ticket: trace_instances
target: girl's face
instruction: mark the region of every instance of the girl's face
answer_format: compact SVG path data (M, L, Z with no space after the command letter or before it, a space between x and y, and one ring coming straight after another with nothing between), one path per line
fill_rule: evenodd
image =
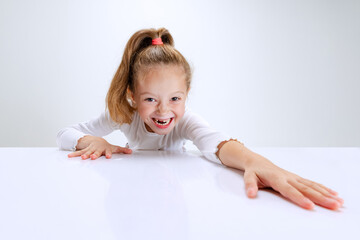
M138 76L136 83L135 92L133 95L133 100L141 118L144 122L147 130L162 135L168 134L171 131L184 115L185 109L185 103L188 91L185 80L185 75L184 71L181 67L173 65L163 65L152 68L145 73Z

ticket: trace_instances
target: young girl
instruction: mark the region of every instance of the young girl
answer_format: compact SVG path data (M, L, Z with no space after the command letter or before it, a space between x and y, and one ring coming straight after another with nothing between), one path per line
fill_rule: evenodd
M182 148L186 140L191 140L207 159L234 168L244 170L244 178L247 196L251 198L256 197L259 188L270 187L305 209L313 209L315 204L335 210L342 206L343 200L337 196L336 192L322 185L302 178L278 167L265 158L251 151L240 142L210 128L202 118L192 112L185 107L185 103L191 84L191 70L187 61L174 47L174 42L172 37L166 29L162 28L157 30L151 29L140 30L133 35L127 43L121 63L112 81L107 96L107 110L99 118L63 129L58 133L57 140L59 148L67 150L74 150L67 156L72 157L80 156L84 160L89 158L94 160L103 155L110 159L113 153L120 153L131 154L133 149L169 150ZM121 130L126 136L129 142L125 148L109 144L103 137L115 130Z

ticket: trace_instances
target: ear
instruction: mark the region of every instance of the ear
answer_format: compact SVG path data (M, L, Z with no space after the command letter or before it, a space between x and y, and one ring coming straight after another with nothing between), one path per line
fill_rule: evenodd
M189 87L186 93L186 96L187 98L191 89L191 87Z
M130 99L133 104L133 105L137 105L136 104L134 97L134 94L128 87L127 92L128 99Z

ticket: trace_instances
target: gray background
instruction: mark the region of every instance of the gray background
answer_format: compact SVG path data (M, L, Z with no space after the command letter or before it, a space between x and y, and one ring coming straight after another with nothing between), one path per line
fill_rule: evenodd
M97 117L105 109L105 96L111 80L120 62L124 46L131 35L139 29L151 27L166 27L173 35L176 47L190 62L194 69L193 85L188 102L189 107L200 114L216 129L226 132L252 146L355 146L360 147L360 46L360 1L282 0L237 1L223 0L201 1L182 1L158 0L146 1L76 0L72 1L38 0L27 1L11 0L1 0L0 5L0 111L0 147L21 147L56 146L56 132L63 127ZM113 133L106 138L114 144L124 144L126 140L121 133Z

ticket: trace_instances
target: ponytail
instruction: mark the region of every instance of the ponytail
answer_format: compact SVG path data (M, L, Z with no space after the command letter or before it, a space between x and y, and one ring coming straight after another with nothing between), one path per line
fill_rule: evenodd
M160 64L175 64L183 67L186 77L187 87L190 88L191 70L189 65L185 58L174 47L174 42L172 37L168 30L164 28L157 29L146 29L136 32L127 42L121 62L113 78L106 97L106 102L109 113L112 120L120 124L127 123L131 123L133 114L136 109L130 104L129 91L134 93L136 84L135 81L138 75L144 67L148 67ZM152 45L152 39L161 38L163 45Z

